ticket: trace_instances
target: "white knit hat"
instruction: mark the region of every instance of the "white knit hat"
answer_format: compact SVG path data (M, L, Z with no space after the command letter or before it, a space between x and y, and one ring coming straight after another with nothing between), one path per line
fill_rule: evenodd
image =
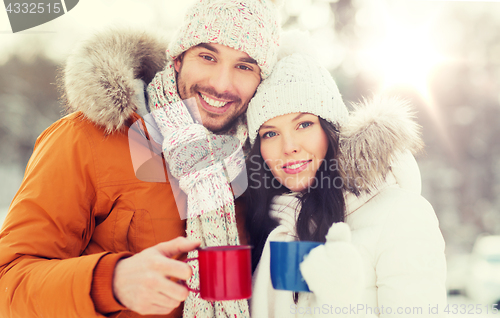
M299 53L295 53L281 59L275 66L271 75L260 84L255 95L251 100L247 112L247 118L250 142L253 145L262 124L275 117L291 113L304 112L314 114L334 124L341 125L348 117L348 111L342 99L337 86L329 72L311 57Z
M263 79L268 77L277 59L277 54L279 43L279 34L278 15L275 5L269 0L198 0L189 10L180 28L170 43L167 52L167 59L173 60L188 49L201 43L216 43L236 49L246 53L251 57L256 60L261 70L261 75Z

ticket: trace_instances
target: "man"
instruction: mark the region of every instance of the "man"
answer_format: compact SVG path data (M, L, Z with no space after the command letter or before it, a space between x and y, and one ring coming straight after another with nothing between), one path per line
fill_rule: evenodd
M148 111L145 106L142 82L150 83L156 73L165 67L164 47L149 35L126 32L111 32L97 36L88 42L69 58L64 75L65 95L72 113L55 123L39 136L22 184L12 203L0 235L0 317L138 317L142 315L162 315L166 317L181 317L182 309L179 305L189 295L186 287L175 281L191 278L191 267L177 259L184 253L195 249L201 242L186 240L186 222L179 215L170 183L157 175L147 175L148 171L163 171L163 157L155 169L146 169L146 176L139 177L131 149L141 147L140 137L150 138L153 132L137 124ZM214 133L229 133L241 126L243 114L260 81L267 76L276 60L279 27L273 7L267 0L245 0L241 1L201 0L189 11L181 28L169 45L167 68L154 79L171 78L167 85L174 85L172 89L161 90L171 102L194 97L202 124ZM149 106L157 96L148 92ZM140 154L148 154L149 149L145 148ZM147 90L154 89L155 80ZM145 129L134 130L137 125Z

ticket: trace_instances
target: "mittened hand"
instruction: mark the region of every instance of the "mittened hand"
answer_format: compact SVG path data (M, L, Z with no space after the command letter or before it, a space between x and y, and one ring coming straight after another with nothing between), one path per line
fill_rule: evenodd
M326 236L326 239L327 243L330 242L345 242L350 243L351 241L351 232L349 226L345 223L343 222L333 223L329 230Z
M355 305L361 302L364 289L364 275L362 259L356 247L350 243L351 237L351 233L348 225L341 222L332 225L326 237L328 242L315 248L309 253L300 265L300 270L310 289L314 294L319 306L326 304L338 306L345 306L349 307L349 304Z

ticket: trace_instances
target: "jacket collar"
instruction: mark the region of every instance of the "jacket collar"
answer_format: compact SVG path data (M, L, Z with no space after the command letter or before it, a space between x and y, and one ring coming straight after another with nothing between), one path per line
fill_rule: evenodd
M385 189L392 186L397 186L403 189L414 193L420 195L421 189L421 180L419 168L412 154L408 150L398 156L395 162L391 165L390 170L385 179L384 182L371 192L363 192L357 196L351 192L345 191L344 197L346 206L346 216L353 213L370 200L376 196Z
M143 85L150 82L157 72L162 71L166 64L166 42L155 35L132 30L112 29L95 35L81 44L68 59L64 69L63 82L64 96L68 112L81 111L86 117L97 125L105 127L107 133L112 133L125 127L127 122L132 119L133 115L138 109L138 105L144 101Z

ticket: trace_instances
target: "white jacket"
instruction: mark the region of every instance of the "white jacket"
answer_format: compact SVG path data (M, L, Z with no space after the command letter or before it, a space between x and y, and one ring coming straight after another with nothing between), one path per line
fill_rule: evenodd
M363 259L364 266L365 288L363 299L365 307L378 308L381 317L441 317L446 303L445 281L446 277L445 245L434 210L428 202L411 188L400 186L391 173L384 187L375 195L348 200L346 222L352 229L352 242L358 249ZM396 178L405 176L397 173Z
M446 294L445 281L446 277L445 244L433 208L420 194L420 181L418 169L415 161L411 155L407 154L398 162L407 167L403 169L394 167L393 172L387 176L385 185L379 188L376 193L355 198L351 194L347 196L347 210L345 222L350 226L352 233L352 244L356 246L362 257L364 266L365 289L363 293L363 302L359 307L366 314L374 313L382 317L444 317L443 311L446 304Z
M254 287L251 302L251 315L256 318L275 317L396 317L443 317L446 304L446 265L443 240L433 208L420 194L421 187L419 170L414 158L407 150L401 155L396 155L382 182L357 196L346 191L346 214L345 221L351 232L334 223L327 236L327 243L312 250L301 265L302 274L313 293L300 293L298 304L294 304L291 292L274 290L271 284L269 270L269 240L294 240L295 230L285 218L280 219L280 225L269 235L260 262L254 275ZM395 149L401 153L402 149Z

